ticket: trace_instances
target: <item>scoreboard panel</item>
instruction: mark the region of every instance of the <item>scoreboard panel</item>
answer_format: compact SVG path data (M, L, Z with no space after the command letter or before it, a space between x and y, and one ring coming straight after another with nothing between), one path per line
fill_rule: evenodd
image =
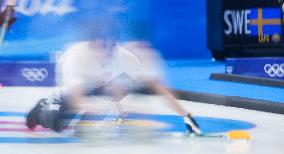
M212 51L215 58L234 57L280 56L284 55L283 17L282 2L275 0L209 0L207 3L207 35L208 47Z

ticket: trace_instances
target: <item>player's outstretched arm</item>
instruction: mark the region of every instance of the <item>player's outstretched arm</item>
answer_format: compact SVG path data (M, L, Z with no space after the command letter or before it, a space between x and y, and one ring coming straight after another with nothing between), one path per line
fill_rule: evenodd
M161 84L159 82L153 81L147 81L150 87L157 93L161 95L166 99L169 106L179 114L184 117L184 122L189 133L201 134L201 131L198 124L197 123L192 117L191 114L186 111L177 101L177 100L170 90L169 90Z

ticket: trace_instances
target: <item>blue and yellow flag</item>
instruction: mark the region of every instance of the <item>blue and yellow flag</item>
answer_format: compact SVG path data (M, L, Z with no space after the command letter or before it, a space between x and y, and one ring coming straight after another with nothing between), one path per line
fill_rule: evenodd
M256 9L251 9L251 12L248 17L250 21L249 28L251 31L251 35L257 36L264 35L273 35L277 34L281 35L281 23L282 21L281 10L277 8L254 8Z

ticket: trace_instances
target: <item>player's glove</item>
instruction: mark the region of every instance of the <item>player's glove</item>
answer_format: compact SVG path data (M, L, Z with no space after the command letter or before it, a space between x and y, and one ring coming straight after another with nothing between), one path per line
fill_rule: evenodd
M8 24L7 28L9 29L14 22L15 24L16 19L15 15L14 6L10 5L9 4L3 12L0 12L0 25L3 26L5 22L8 22Z
M187 114L184 118L184 122L186 127L188 131L188 133L192 134L193 133L197 135L200 135L202 133L199 127L199 126L196 121L192 118L190 114Z

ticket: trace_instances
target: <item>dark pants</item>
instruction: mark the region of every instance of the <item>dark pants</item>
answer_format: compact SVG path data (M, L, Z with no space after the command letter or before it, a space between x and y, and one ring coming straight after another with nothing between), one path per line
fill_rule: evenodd
M85 88L85 95L88 96L110 96L113 100L117 102L121 100L130 93L150 94L154 94L153 93L147 86L143 86L139 85L139 87L127 74L123 73L114 79L106 85L102 86L98 88ZM70 98L67 93L67 95L62 95L59 99L55 99L49 102L54 103L50 105L57 105L59 106L59 110L55 110L45 109L40 111L39 115L40 123L43 127L50 128L55 131L59 132L67 128L72 120L78 114L75 109L73 109L71 104L69 100ZM119 92L119 94L117 94L117 89ZM115 89L110 89L110 88L114 88Z

